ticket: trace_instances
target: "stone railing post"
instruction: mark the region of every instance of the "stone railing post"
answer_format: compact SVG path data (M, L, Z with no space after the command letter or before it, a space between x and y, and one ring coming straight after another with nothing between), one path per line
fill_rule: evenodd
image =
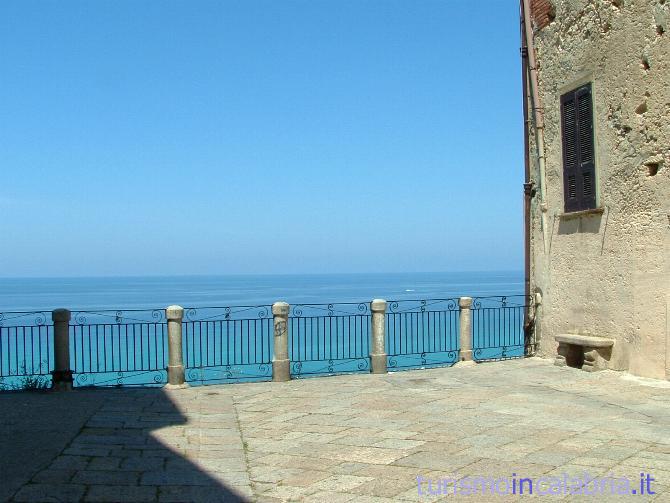
M288 350L289 341L288 340L288 320L290 305L285 302L277 302L272 305L274 342L274 349L272 363L272 380L277 382L290 380L290 364Z
M370 303L371 315L371 347L370 351L371 367L371 372L377 374L387 373L387 356L385 348L385 318L387 306L387 301L382 299L375 299Z
M183 307L176 305L171 305L165 309L167 323L168 337L168 368L167 366L168 387L183 387L185 384L185 370L183 362L182 335L182 324L184 312Z
M460 361L472 361L472 314L471 310L472 302L472 297L459 297L460 319Z
M53 330L54 340L54 370L52 373L52 389L58 391L72 391L73 381L72 371L70 367L69 328L69 324L71 317L71 312L66 309L57 309L52 311Z

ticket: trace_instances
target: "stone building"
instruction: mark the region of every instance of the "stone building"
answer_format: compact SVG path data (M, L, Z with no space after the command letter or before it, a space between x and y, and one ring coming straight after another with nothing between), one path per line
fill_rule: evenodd
M527 119L527 267L530 293L537 299L534 324L538 355L556 357L558 363L594 370L608 368L654 378L670 378L670 37L670 0L522 0L522 38L527 46L525 61Z

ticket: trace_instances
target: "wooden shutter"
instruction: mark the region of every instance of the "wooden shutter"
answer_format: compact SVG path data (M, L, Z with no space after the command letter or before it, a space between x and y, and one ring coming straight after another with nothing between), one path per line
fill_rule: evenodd
M591 83L561 96L561 111L563 158L564 190L565 211L570 212L596 208L595 165L592 94Z

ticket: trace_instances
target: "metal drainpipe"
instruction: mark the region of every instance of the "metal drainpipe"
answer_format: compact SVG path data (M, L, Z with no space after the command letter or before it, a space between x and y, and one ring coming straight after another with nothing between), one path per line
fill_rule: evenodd
M530 213L531 199L533 195L533 185L530 179L529 127L528 106L529 97L528 92L528 53L525 35L524 4L520 0L520 32L521 46L523 98L524 164L525 171L524 182L524 217L524 289L526 306L524 316L524 340L526 352L530 354L534 354L534 348L531 350L532 335L534 323L534 314L531 310L530 301L530 238L531 234L530 227Z
M537 150L539 169L540 204L542 225L543 240L545 255L548 253L547 242L547 221L546 214L548 209L546 199L546 167L544 133L544 123L539 93L537 69L533 39L533 33L531 21L529 0L522 0L522 10L524 21L525 43L527 49L529 76L535 123L535 138Z

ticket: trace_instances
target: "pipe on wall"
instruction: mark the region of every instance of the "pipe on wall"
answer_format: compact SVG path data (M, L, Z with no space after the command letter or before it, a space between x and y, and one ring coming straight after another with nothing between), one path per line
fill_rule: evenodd
M523 94L523 108L524 160L523 212L524 230L524 293L527 305L524 315L524 340L527 354L535 353L532 341L532 336L534 325L534 313L531 309L530 302L530 266L531 260L530 239L531 235L530 228L531 223L530 216L531 201L533 194L533 186L530 175L529 130L529 114L528 105L530 98L528 91L528 53L525 32L524 2L520 0L520 30L521 52L521 71Z
M528 79L530 83L530 95L532 103L535 131L535 139L537 151L539 171L539 177L538 181L540 196L540 202L543 242L545 254L548 253L547 244L547 216L546 214L548 209L546 199L546 167L544 133L544 123L539 92L539 83L533 38L533 31L531 22L530 5L530 0L521 0L523 20L523 29L527 58Z

